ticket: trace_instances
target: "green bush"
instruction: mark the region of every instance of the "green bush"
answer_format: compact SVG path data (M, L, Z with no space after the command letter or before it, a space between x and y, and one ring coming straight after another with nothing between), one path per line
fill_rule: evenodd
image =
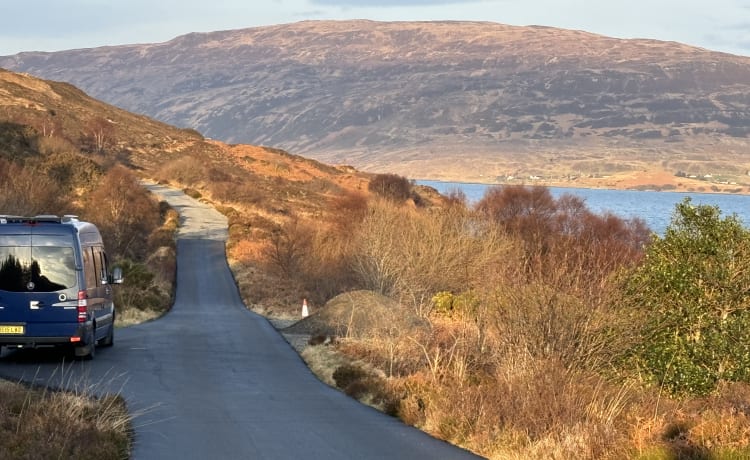
M651 379L672 393L701 395L712 392L720 380L750 382L750 232L736 216L722 218L718 207L704 205L694 206L688 198L677 205L675 215L663 238L655 237L648 249L644 263L632 273L627 282L627 299L634 307L635 318L643 318L640 343L633 351L637 363Z
M480 306L480 299L471 291L463 292L459 294L455 294L445 291L441 291L434 295L432 299L435 313L445 317L451 317L471 319L476 319Z
M171 298L170 293L163 291L159 286L156 280L156 275L143 263L136 262L128 259L121 259L114 264L122 268L125 282L115 290L115 304L121 311L133 309L145 311L149 310L161 312L168 310L171 304Z

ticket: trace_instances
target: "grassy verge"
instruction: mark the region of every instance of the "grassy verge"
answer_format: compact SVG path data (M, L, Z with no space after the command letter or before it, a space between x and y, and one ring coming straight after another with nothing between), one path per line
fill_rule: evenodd
M96 460L128 458L130 425L131 420L123 399L116 395L96 398L91 395L31 388L18 384L0 380L0 440L0 458L13 459L87 459Z

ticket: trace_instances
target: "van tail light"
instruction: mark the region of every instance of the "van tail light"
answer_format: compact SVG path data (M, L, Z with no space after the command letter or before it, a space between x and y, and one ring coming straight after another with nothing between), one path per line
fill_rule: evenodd
M78 322L81 323L85 322L87 318L87 304L88 306L87 297L87 292L82 290L78 292L78 303L77 307L78 317Z

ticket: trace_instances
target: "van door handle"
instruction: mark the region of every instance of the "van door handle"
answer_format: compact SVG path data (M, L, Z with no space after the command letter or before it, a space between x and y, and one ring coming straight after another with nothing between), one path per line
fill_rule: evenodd
M42 302L34 300L33 300L29 302L30 309L35 310L37 310L44 305Z

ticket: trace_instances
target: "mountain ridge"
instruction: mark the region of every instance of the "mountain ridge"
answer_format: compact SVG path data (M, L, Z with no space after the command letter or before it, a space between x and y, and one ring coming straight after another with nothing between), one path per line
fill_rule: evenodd
M274 146L332 164L348 164L373 172L392 171L412 177L472 181L495 181L515 177L555 177L608 176L655 168L691 174L722 174L737 180L750 168L750 58L675 43L644 39L616 39L586 32L539 26L511 26L487 22L391 22L359 21L307 21L290 24L184 35L160 44L125 45L48 53L26 53L0 58L0 65L49 78L69 81L109 103L180 126L189 127L222 141Z

